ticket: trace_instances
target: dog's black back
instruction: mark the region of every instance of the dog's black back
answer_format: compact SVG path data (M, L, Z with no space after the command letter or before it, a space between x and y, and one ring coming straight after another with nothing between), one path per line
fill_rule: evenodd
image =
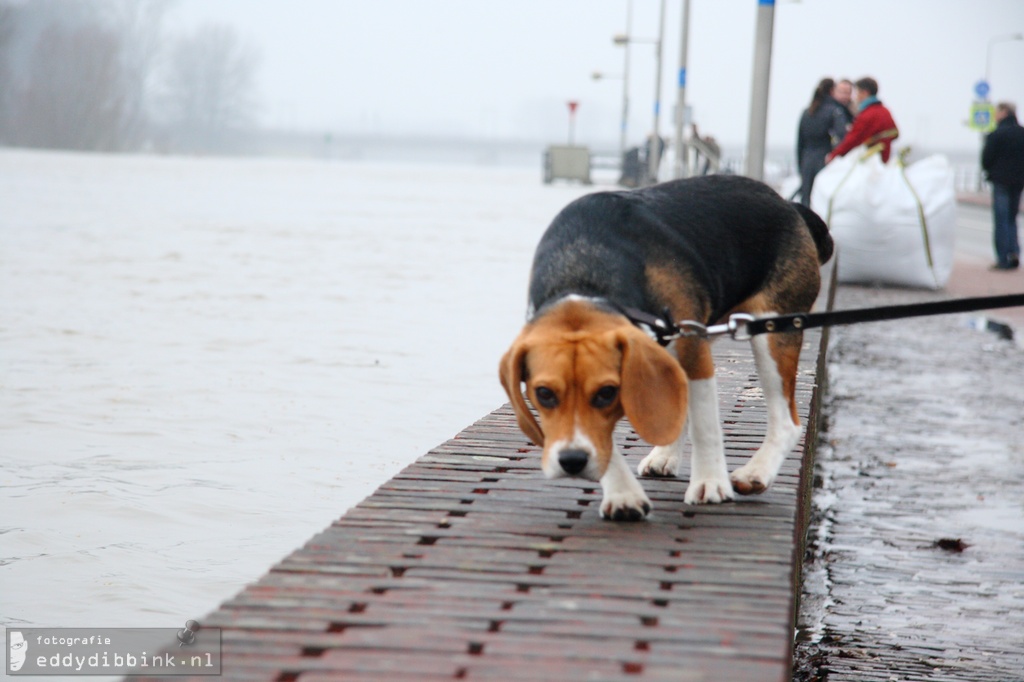
M532 268L529 295L534 312L569 294L603 298L615 304L659 313L667 303L650 287L650 268L670 270L692 287L690 294L708 314L704 322L715 321L741 302L765 288L771 278L777 277L788 261L805 252L808 238L813 239L821 264L832 254L832 241L824 222L810 210L786 201L764 183L738 176L718 175L669 182L633 191L591 193L571 203L557 215L538 244Z

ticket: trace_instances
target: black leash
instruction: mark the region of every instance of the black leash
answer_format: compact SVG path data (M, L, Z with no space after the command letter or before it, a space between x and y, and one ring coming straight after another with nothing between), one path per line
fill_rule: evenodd
M1024 306L1024 293L995 296L954 299L942 301L814 313L797 313L764 318L758 318L742 313L733 314L726 323L709 326L693 321L672 322L666 309L661 318L632 308L623 309L626 315L632 322L649 327L661 345L666 346L676 339L686 337L708 338L721 335L727 335L736 340L745 340L760 334L798 331L815 328L946 314L1010 307Z
M941 301L816 313L783 315L771 318L759 319L747 323L747 333L752 336L763 333L794 331L803 329L899 319L914 317L967 312L1008 307L1024 306L1024 293L1007 295L956 299Z

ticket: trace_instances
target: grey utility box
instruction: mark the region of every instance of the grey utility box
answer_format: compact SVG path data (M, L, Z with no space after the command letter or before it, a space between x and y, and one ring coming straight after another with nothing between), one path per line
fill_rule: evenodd
M591 184L590 172L591 161L589 148L581 146L557 145L551 145L546 150L544 156L544 183L550 183L556 179L576 180L584 184Z

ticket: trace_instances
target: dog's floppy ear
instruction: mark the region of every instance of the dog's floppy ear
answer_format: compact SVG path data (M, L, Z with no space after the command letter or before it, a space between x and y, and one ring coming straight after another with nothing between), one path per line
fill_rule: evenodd
M509 398L516 415L518 425L526 436L534 443L541 446L544 444L544 436L540 427L526 403L521 388L524 374L525 362L528 348L521 334L505 354L500 363L499 370L500 380Z
M640 437L654 445L666 445L675 441L680 435L686 419L688 392L686 375L673 356L640 330L630 327L619 332L618 343L622 356L620 396L624 411Z

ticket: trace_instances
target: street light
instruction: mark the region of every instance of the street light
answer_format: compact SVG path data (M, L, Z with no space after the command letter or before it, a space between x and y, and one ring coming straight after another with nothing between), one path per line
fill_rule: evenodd
M1018 33L1012 33L993 37L989 39L986 54L986 62L984 76L984 82L987 87L991 88L991 83L990 79L991 71L992 53L994 46L1000 43L1018 41L1024 40L1024 34ZM976 190L980 192L983 185L983 173L979 172L977 176ZM978 94L984 101L988 101L988 94L983 94L979 90ZM981 134L982 141L982 145L984 145L985 132L983 130Z
M656 45L656 63L654 118L651 144L648 156L649 160L648 177L649 181L656 182L661 158L661 139L659 133L659 126L661 97L662 53L664 31L666 0L660 0L659 36Z
M684 129L686 121L686 95L687 61L690 4L688 0L683 0L679 66L678 74L675 135L675 141L676 157L674 173L675 178L687 177L689 173L689 153L685 138Z
M656 179L658 167L660 163L660 147L658 134L660 110L662 48L664 29L665 7L665 0L660 1L659 38L654 39L639 39L631 36L627 26L627 33L613 36L613 44L626 47L627 52L625 74L628 79L628 55L629 45L633 43L651 43L655 45L656 53L656 69L655 86L654 117L648 167L648 178L652 180ZM623 124L622 143L623 151L625 148L625 124ZM629 2L629 11L631 16L631 1ZM624 101L624 116L626 109L626 105Z
M1024 39L1024 34L1018 33L992 37L988 42L987 52L985 74L985 82L991 85L990 78L990 71L992 56L992 50L995 45L1002 42L1020 41Z
M629 103L628 84L630 58L629 37L632 25L632 0L627 0L626 34L620 34L613 37L613 44L624 47L624 59L622 80L623 82L622 109L620 127L620 163L624 158L627 141L627 134Z
M591 76L594 81L606 80L623 80L622 109L622 116L620 124L620 158L624 155L625 151L628 110L628 79L626 74L609 74L599 71L594 71Z

